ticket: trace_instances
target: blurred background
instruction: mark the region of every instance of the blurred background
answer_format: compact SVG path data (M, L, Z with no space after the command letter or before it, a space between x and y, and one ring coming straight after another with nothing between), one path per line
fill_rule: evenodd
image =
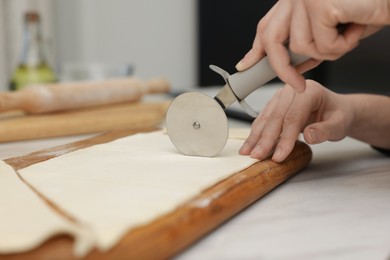
M32 9L38 11L41 16L43 40L47 59L61 81L71 77L75 78L75 71L86 67L94 73L104 77L108 67L121 68L126 73L145 78L149 78L162 75L168 77L176 90L187 90L196 86L209 86L223 84L222 79L208 69L208 64L216 64L233 74L235 65L251 47L258 21L276 1L272 0L248 0L244 1L224 0L164 0L158 1L144 0L0 0L0 90L7 90L11 75L17 65L21 54L23 31L23 16L26 11ZM330 88L342 92L362 92L389 93L390 53L390 29L386 28L373 37L363 41L359 47L336 62L326 62L305 76L315 79Z

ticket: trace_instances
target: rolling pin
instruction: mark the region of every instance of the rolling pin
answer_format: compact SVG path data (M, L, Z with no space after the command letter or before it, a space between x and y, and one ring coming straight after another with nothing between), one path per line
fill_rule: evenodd
M12 110L22 110L27 113L34 114L80 108L85 107L127 102L136 101L140 100L144 94L153 93L164 93L170 91L170 86L167 80L162 78L158 78L146 81L133 77L127 78L113 79L102 81L95 81L47 84L41 85L31 85L19 91L13 92L6 92L0 93L0 112Z

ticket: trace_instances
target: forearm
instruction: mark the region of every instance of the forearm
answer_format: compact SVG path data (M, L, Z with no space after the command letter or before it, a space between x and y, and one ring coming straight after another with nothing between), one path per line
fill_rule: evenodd
M390 97L381 95L363 94L352 94L346 96L354 111L354 115L348 134L351 137L381 148L390 149Z

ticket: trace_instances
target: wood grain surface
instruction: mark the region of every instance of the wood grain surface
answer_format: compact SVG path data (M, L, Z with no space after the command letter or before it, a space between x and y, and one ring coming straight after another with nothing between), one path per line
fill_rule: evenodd
M155 127L162 122L168 106L170 102L166 102L144 103L140 102L132 103L125 103L73 110L67 111L33 115L28 115L19 112L0 114L0 142L24 140L64 136L81 134L105 132L113 130L134 129L138 129L142 127Z
M256 163L250 167L235 174L211 187L170 213L145 226L141 226L131 231L113 248L107 252L92 251L85 259L166 259L176 255L190 245L244 209L308 165L312 156L310 148L302 142L297 142L293 151L283 163L278 164L268 160ZM74 150L100 143L103 143L138 132L138 130L114 131L94 138L33 153L26 156L9 159L5 161L17 170L28 166ZM39 247L31 251L19 254L0 255L0 259L76 259L72 254L73 239L63 235L52 238ZM153 129L143 129L139 131L150 131Z

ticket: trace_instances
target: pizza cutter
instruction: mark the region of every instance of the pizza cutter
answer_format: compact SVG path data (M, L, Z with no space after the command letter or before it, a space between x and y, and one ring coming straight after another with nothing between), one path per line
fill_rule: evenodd
M228 120L224 110L236 101L246 113L255 118L258 113L244 100L247 96L260 87L277 76L271 66L267 57L264 58L247 70L230 75L228 72L216 66L210 64L210 69L221 75L226 83L214 98L208 96L197 92L190 92L179 95L172 102L167 110L166 119L166 127L169 138L175 147L182 153L190 156L213 157L217 155L223 148L227 142L229 129L228 124ZM295 66L307 61L308 57L296 54L290 52L291 63Z

